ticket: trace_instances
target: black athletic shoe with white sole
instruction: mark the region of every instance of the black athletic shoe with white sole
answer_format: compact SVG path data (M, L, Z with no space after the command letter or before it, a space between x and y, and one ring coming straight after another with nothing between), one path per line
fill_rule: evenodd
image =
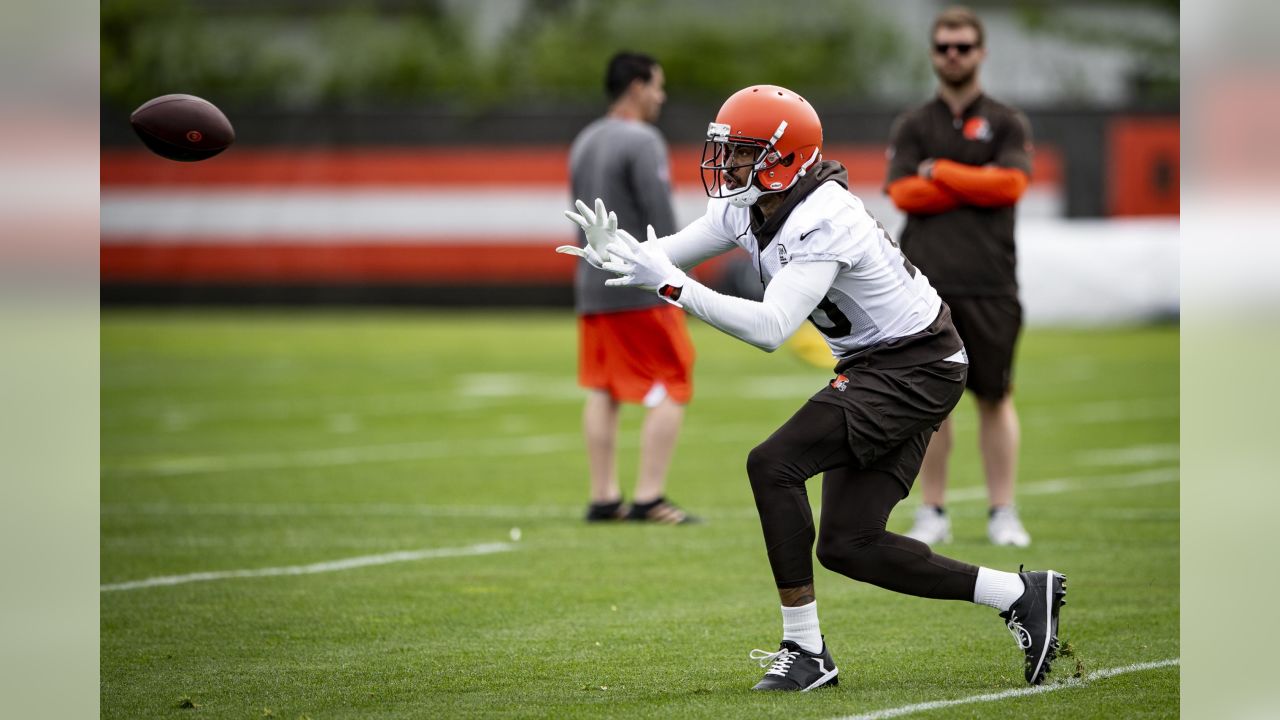
M1052 661L1056 658L1059 645L1058 636L1059 614L1060 607L1065 604L1065 576L1052 570L1031 572L1022 572L1021 566L1019 574L1025 585L1024 593L1007 611L999 614L1025 654L1024 676L1030 685L1040 685L1051 670Z
M751 659L759 661L761 667L768 667L763 679L751 689L755 690L807 691L822 687L838 685L838 670L825 643L820 654L809 653L792 641L782 641L779 651L772 653L757 649L750 653Z

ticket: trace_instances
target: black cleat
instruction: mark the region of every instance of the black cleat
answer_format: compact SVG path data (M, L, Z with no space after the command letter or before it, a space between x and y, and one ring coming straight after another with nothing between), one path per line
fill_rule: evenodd
M1040 685L1051 670L1051 663L1056 658L1059 645L1058 636L1059 614L1060 607L1065 603L1065 576L1052 570L1031 572L1021 572L1021 566L1019 574L1024 583L1024 593L1007 611L1000 614L1025 655L1024 676L1030 685Z
M825 643L820 654L812 654L804 650L796 642L782 641L779 651L772 653L757 649L750 652L751 659L759 661L761 667L768 667L763 679L751 689L755 690L772 690L805 692L816 688L838 685L838 671Z

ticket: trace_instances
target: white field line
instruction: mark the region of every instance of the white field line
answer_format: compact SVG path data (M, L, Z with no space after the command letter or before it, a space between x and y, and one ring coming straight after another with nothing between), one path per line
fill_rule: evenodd
M518 406L581 403L587 394L571 377L528 374L472 373L457 376L455 390L411 395L377 395L282 398L259 400L210 400L195 402L154 401L124 402L103 409L102 416L112 420L171 416L182 417L188 424L208 419L239 419L243 418L290 419L321 417L337 412L359 416L432 415L471 411L490 411L496 406ZM828 378L820 373L814 376L787 375L743 377L728 387L699 390L699 397L803 400L821 388Z
M202 401L198 402L162 401L118 402L102 409L103 418L174 416L182 418L187 425L207 419L265 418L288 419L343 413L355 415L425 415L491 409L494 405L507 406L543 405L581 402L586 394L570 376L523 373L471 373L457 376L454 390L406 395L375 395ZM1176 397L1112 400L1036 408L1025 419L1034 424L1090 424L1176 417L1180 408ZM699 397L802 401L822 387L830 376L815 369L812 373L744 376L729 384L705 384L698 392ZM149 369L143 377L155 379ZM227 379L218 377L218 385Z
M1019 495L1044 495L1075 491L1096 489L1100 486L1116 488L1128 488L1177 482L1180 477L1180 471L1177 465L1123 474L1096 476L1082 476L1050 479L1027 483L1019 483L1017 491ZM967 487L948 492L948 502L965 502L987 499L986 487Z
M1132 446L1120 448L1100 449L1077 453L1074 458L1075 464L1092 466L1147 465L1180 460L1180 445L1175 444L1157 444Z
M236 455L184 456L155 458L138 462L104 465L104 471L111 474L138 474L156 476L174 476L208 473L312 467L329 467L413 461L451 457L482 457L539 455L582 450L584 440L579 433L568 434L523 436L501 436L483 439L438 440L366 446L327 447L285 452L248 453ZM719 426L706 431L692 429L684 433L685 437L707 443L754 443L765 438L758 425ZM632 448L638 445L638 438L630 435L619 438L618 447Z
M176 457L159 459L135 464L105 467L109 472L166 476L252 470L274 470L305 467L330 467L423 460L454 456L468 456L483 457L544 454L580 449L583 441L578 434L563 434L487 440L453 441L441 440L368 446L333 447L286 452Z
M1061 682L960 698L920 703L881 710L859 715L844 716L836 720L881 720L955 706L979 703L997 702L1007 699L1058 691L1064 689L1084 687L1096 681L1120 675L1180 665L1179 657L1158 661L1141 663L1093 671L1083 678L1071 678Z
M117 465L107 464L103 470L114 473L168 476L254 470L274 470L302 467L329 467L436 459L446 457L472 456L476 457L538 455L581 450L583 440L578 433L571 434L475 438L450 441L443 440L364 446L329 447L283 452L271 452L223 455L163 457ZM1081 464L1105 465L1128 464L1132 465L1151 464L1178 457L1178 445L1155 445L1094 451L1078 454L1075 459ZM717 443L752 443L763 435L758 425L718 426L708 431L691 428L685 431L685 438ZM636 445L636 438L629 435L618 439L620 447L628 448ZM356 415L338 418L354 427L359 425Z
M580 402L585 395L576 391L571 393L549 390L543 394L507 398L454 393L425 393L406 395L315 396L303 398L280 398L260 400L216 400L193 402L148 400L134 403L121 402L103 409L103 418L116 422L180 415L192 423L213 420L231 420L254 419L281 420L321 418L338 412L359 416L429 416L474 411L489 412L504 405L537 406Z
M436 558L472 556L511 551L516 547L509 543L488 543L456 548L441 548L394 552L376 555L361 556L297 566L275 567L244 570L219 571L155 577L132 581L104 584L100 586L100 592L117 591L227 579L311 574L339 571L386 564Z
M1101 424L1176 418L1180 416L1180 402L1177 396L1156 398L1142 398L1074 404L1064 408L1062 412L1046 412L1049 408L1043 406L1027 410L1022 413L1029 423L1036 426L1055 426L1063 424L1082 425Z
M238 503L186 504L156 503L128 504L103 504L100 513L104 515L138 516L157 515L254 517L420 517L518 519L556 519L577 517L581 512L581 506L456 505L398 504L260 504ZM1020 484L1019 492L1025 495L1045 495L1069 492L1095 490L1100 486L1118 488L1143 486L1175 482L1180 478L1178 468L1170 467L1119 475L1061 478ZM700 514L715 518L736 519L751 519L757 516L753 508L700 509ZM986 500L984 488L966 488L949 493L949 501L955 503Z

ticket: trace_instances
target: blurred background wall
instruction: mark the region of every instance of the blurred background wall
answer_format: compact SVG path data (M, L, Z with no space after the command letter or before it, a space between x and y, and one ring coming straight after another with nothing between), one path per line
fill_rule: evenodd
M854 190L892 231L903 218L882 193L886 141L894 115L931 97L935 87L927 56L930 21L947 3L930 0L769 2L517 0L103 0L102 9L101 293L104 304L324 304L571 305L572 261L551 251L574 236L560 212L569 205L566 149L579 129L604 111L603 66L613 51L631 48L656 55L666 71L669 100L659 125L669 141L678 218L688 223L706 208L697 168L705 127L727 95L745 85L775 82L808 96L824 120L826 155L848 165ZM986 22L989 55L981 76L987 93L1028 112L1036 142L1034 181L1019 207L1020 274L1029 323L1126 322L1174 317L1178 311L1179 124L1178 3L1161 0L1062 3L994 0L970 3ZM237 145L212 160L192 165L167 161L145 152L128 125L129 111L153 96L175 92L197 94L222 107L237 128ZM752 292L727 258L702 269L703 279L738 295Z

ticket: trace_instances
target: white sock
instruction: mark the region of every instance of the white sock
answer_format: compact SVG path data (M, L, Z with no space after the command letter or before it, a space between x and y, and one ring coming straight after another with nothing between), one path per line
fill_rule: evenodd
M1024 584L1019 574L990 569L985 567L979 567L973 602L991 607L1003 612L1007 611L1010 607L1024 592Z
M822 651L823 641L819 626L817 611L817 605L816 600L808 604L796 607L782 607L783 623L783 640L794 642L808 652L816 654Z

